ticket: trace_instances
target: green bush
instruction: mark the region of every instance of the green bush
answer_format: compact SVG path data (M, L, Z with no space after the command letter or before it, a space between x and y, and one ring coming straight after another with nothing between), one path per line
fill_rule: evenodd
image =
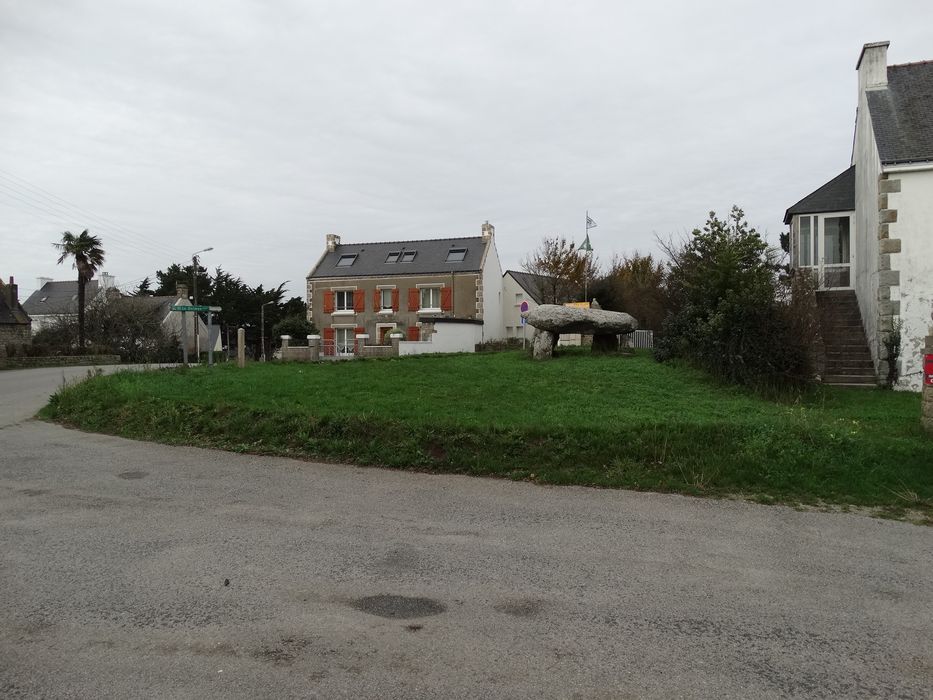
M769 248L753 227L748 226L741 209L734 206L728 218L720 221L712 211L702 230L694 230L689 241L680 248L670 248L671 263L666 285L671 309L664 323L662 338L657 339L655 355L658 360L686 358L723 380L757 387L782 389L806 383L814 374L809 348L812 306L794 302L780 277L779 253Z

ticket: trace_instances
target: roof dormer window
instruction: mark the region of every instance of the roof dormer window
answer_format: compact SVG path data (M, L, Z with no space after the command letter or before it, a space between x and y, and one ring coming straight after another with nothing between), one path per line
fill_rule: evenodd
M446 262L450 263L453 262L460 262L464 261L467 252L467 248L451 248L447 255Z
M401 255L400 262L404 263L408 263L413 262L416 256L417 251L404 251Z
M336 264L337 267L345 267L352 266L357 258L357 254L342 254L339 258Z
M389 252L385 261L385 262L389 264L393 264L398 262L401 255L400 251Z

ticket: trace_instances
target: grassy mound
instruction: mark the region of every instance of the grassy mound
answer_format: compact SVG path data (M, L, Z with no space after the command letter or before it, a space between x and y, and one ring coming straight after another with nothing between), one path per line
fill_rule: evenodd
M918 395L881 391L822 389L792 404L771 402L739 389L719 385L686 366L660 365L644 355L628 358L569 354L549 362L534 363L518 352L486 355L434 356L317 364L254 364L241 371L232 365L97 377L54 396L42 416L84 429L135 438L252 452L407 468L500 476L557 484L576 484L712 495L742 494L765 501L847 504L881 507L891 512L907 507L933 514L933 440L920 433Z

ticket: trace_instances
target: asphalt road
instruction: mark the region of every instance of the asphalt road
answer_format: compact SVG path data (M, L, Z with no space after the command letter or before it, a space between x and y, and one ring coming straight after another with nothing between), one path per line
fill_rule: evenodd
M698 697L931 697L933 683L933 529L856 515L816 513L746 503L397 472L155 445L72 431L33 420L0 428L0 696L86 697L557 698ZM37 371L33 390L7 388L13 373L0 373L0 401L33 407L60 378Z

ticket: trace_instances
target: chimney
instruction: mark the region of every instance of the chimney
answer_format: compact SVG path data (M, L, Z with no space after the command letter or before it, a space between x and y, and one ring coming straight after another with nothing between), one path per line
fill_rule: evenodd
M491 240L494 236L495 230L494 226L490 224L487 220L482 226L481 230L482 232L482 239L485 241Z
M176 297L182 299L186 302L188 301L188 287L186 283L178 282L176 284Z
M859 89L860 93L867 89L887 88L887 51L890 41L883 41L865 44L860 54L856 67L859 78Z
M115 280L114 276L106 272L102 272L100 278L100 286L102 290L107 290L115 287Z
M328 252L334 252L340 244L341 240L340 235L336 234L326 234L326 248Z
M37 285L36 290L40 290L48 283L52 282L54 279L47 277L38 277L37 280Z
M10 276L8 285L3 285L1 280L0 283L0 287L2 287L3 295L4 299L11 310L15 311L18 305L18 288L14 281L14 277Z

